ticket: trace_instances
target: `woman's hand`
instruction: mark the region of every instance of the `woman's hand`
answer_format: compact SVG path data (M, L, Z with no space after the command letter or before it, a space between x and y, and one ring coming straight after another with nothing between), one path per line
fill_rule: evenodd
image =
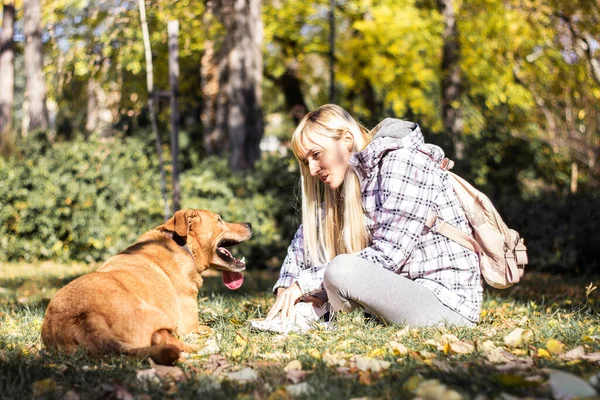
M280 312L282 320L286 319L292 316L293 312L293 307L302 296L302 292L298 284L294 283L289 287L284 289L282 288L278 288L277 295L277 299L275 303L267 315L266 320L270 320L274 318Z

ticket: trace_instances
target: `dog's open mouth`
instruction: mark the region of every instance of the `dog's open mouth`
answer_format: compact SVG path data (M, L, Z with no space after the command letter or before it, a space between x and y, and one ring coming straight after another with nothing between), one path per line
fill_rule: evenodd
M230 247L239 244L239 242L231 240L222 240L217 247L217 253L221 259L227 263L228 265L227 269L222 269L223 281L224 285L230 289L234 290L239 288L243 284L244 278L241 272L246 269L245 258L236 259L226 247Z

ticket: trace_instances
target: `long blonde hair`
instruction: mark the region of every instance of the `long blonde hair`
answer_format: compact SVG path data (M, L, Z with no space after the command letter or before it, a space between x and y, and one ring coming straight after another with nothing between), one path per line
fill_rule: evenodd
M340 141L345 132L350 132L354 140L352 153L361 151L371 142L371 137L367 129L356 122L348 112L336 105L326 104L304 116L292 136L292 149L300 165L302 193L302 217L305 259L311 261L312 265L320 265L330 261L337 255L357 252L363 249L369 244L370 236L362 206L362 196L358 178L352 168L348 168L342 185L334 191L316 177L311 176L309 167L304 159L306 151L302 145L302 138L320 135Z

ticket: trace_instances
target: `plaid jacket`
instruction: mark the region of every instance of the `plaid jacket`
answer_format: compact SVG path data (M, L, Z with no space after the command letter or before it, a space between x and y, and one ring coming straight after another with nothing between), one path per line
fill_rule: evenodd
M467 233L472 234L463 211L453 191L446 172L441 170L438 164L444 157L443 151L437 146L425 144L419 126L406 121L386 119L372 131L380 130L364 151L352 155L350 163L360 180L363 206L372 238L371 244L356 255L417 282L432 290L441 302L472 322L478 322L483 290L477 255L460 245L437 233L428 230L424 224L430 208L444 220ZM310 265L304 258L304 243L301 225L293 239L274 288L287 287L297 281L303 293L312 294L323 290L323 277L327 265ZM403 128L404 134L392 131L399 126Z

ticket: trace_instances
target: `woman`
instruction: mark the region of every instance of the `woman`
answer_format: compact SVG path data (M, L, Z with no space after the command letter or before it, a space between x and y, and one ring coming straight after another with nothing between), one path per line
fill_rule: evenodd
M411 122L388 118L369 132L337 105L325 105L303 117L292 138L292 148L301 168L302 200L302 223L291 244L274 288L278 298L266 318L271 320L279 314L284 320L293 314L296 302L311 296L328 300L333 310L347 312L359 307L389 323L404 323L416 326L430 326L445 322L457 325L472 326L478 321L483 291L477 255L445 237L426 228L425 223L430 209L447 222L471 235L471 230L453 191L446 172L439 167L445 153L438 147L425 143L419 126Z

